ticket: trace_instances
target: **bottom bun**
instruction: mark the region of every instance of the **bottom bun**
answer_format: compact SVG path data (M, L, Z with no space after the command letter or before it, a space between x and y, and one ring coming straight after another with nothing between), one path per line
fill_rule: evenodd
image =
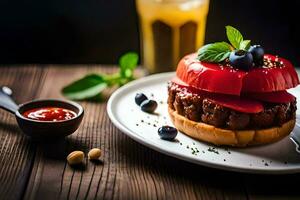
M177 129L187 135L199 140L215 144L216 145L226 145L231 146L242 147L254 145L260 145L275 142L281 139L290 134L293 129L295 125L295 120L293 119L285 123L281 126L268 128L269 129L247 130L230 130L218 128L214 126L200 122L191 121L187 118L183 116L178 114L174 109L168 108L169 114L174 125Z

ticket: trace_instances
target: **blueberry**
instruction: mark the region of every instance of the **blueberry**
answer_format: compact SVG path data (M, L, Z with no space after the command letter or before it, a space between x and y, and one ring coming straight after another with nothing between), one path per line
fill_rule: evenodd
M177 135L178 132L176 128L169 126L163 126L159 128L158 131L158 135L159 135L161 139L168 140L174 140L174 139Z
M146 95L142 93L137 93L135 97L135 101L137 105L141 105L142 102L148 99Z
M145 112L152 113L154 112L158 105L156 101L152 100L146 100L142 102L140 106L141 106L141 110Z
M240 69L245 70L247 71L251 69L253 65L253 58L252 54L246 51L242 50L236 50L232 52L231 51L229 58L230 64L234 67Z
M252 54L253 58L253 60L256 66L261 66L263 63L264 53L264 49L259 45L253 45L255 46L251 46L249 49L249 52Z

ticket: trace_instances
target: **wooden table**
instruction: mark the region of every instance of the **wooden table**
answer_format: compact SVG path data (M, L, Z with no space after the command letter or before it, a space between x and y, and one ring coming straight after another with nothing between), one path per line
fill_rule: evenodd
M300 190L296 180L300 180L300 174L275 176L243 174L212 169L192 164L158 153L139 144L120 132L110 121L106 112L106 103L97 103L81 102L86 111L84 119L79 130L65 140L53 143L35 143L21 133L16 124L14 116L2 110L0 112L0 199L89 199L227 199L300 199ZM74 65L70 66L46 65L48 66L29 65L31 66L9 66L0 68L0 85L7 85L13 89L15 100L20 103L37 98L63 98L60 93L60 89L67 83L80 77L89 72L114 72L116 68L101 66ZM73 169L66 162L66 155L75 148L86 152L93 147L99 147L103 150L102 163L94 164L86 160L86 167L79 169Z

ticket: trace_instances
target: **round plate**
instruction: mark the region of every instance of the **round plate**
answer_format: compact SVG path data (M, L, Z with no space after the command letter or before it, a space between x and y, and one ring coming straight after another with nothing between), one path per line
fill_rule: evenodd
M168 115L167 94L167 82L176 74L172 73L163 73L146 77L132 82L118 89L111 97L108 102L107 109L108 114L113 124L130 137L136 141L159 152L187 161L206 166L226 170L251 173L283 174L300 172L300 155L295 150L295 146L289 138L287 137L280 141L272 144L257 147L239 148L233 148L219 147L206 143L195 140L179 132L175 141L167 141L160 139L157 133L158 128L163 125L172 125ZM149 114L141 111L140 107L135 104L134 97L139 91L145 94L151 99L158 101L158 108L154 114ZM300 87L289 91L296 96L300 96Z

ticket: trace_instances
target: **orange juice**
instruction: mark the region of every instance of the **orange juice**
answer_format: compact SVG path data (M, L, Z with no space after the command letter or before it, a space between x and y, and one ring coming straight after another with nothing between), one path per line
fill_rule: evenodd
M206 21L209 5L209 0L136 0L137 8L140 20L141 43L142 49L142 58L143 64L148 70L151 73L170 71L174 70L179 60L185 55L196 51L199 47L203 45L204 41Z

